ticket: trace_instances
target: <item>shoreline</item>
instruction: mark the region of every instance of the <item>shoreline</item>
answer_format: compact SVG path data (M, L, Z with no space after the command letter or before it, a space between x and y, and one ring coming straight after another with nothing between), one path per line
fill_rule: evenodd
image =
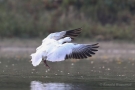
M124 42L120 42L110 41L109 42L105 41L95 41L89 42L88 40L84 39L84 41L74 41L77 43L96 43L98 42L100 47L99 48L97 53L96 51L96 54L91 58L105 58L103 59L110 58L125 58L129 59L130 58L134 60L135 60L135 43ZM30 54L35 52L37 47L40 45L41 45L42 40L40 39L3 39L0 43L0 57L12 57L17 56L22 57L26 56L24 57L29 57Z

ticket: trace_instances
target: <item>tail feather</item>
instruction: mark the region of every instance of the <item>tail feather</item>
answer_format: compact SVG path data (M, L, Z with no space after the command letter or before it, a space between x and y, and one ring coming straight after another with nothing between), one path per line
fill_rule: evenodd
M32 59L31 59L33 67L34 66L35 66L39 65L42 60L42 52L38 52L31 54Z

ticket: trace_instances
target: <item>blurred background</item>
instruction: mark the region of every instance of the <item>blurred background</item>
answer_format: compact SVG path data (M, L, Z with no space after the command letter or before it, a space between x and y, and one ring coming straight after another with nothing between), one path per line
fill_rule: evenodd
M134 90L135 86L135 69L134 71L135 65L135 0L0 0L0 69L0 89L9 90L13 89L22 90L28 90L31 86L31 90L36 90L42 88L49 88L49 90L55 90L49 87L57 88L62 87L58 90L66 90L64 89L73 90L90 90L94 87L94 90L99 90L98 87L102 87L105 90L115 90L119 87L124 90L128 89L124 87L130 88L130 90ZM74 40L78 43L99 43L99 51L92 57L82 60L75 59L67 60L60 62L47 62L52 69L48 69L42 62L38 67L33 67L30 61L30 54L35 52L37 47L41 44L42 39L46 37L50 33L65 30L73 29L82 27L82 33Z
M13 37L22 38L42 38L46 36L48 34L52 32L71 29L81 27L83 27L83 31L81 35L82 38L86 38L100 40L128 40L126 41L133 40L134 42L135 38L135 1L133 0L0 0L0 38L15 38Z

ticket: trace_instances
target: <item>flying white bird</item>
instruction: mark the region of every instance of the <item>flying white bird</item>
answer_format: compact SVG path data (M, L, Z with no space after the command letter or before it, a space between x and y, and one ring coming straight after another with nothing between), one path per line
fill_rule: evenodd
M49 34L46 38L42 40L42 44L38 47L37 48L35 53L31 54L32 59L31 59L33 66L35 66L39 65L42 60L43 60L46 66L49 67L46 61L46 60L49 61L55 62L58 61L62 61L66 59L83 59L88 57L92 57L91 56L96 53L94 52L99 50L97 50L98 46L99 48L98 43L94 44L84 44L70 43L72 39L73 39L81 33L82 28L78 28L76 29L70 30L58 32Z

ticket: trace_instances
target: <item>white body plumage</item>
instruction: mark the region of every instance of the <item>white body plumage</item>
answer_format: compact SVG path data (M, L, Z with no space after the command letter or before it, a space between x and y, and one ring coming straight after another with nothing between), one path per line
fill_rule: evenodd
M45 60L54 62L58 61L62 61L66 59L72 59L70 58L81 59L86 58L91 56L91 54L95 54L94 51L97 51L98 46L96 45L98 44L91 44L93 45L87 44L79 44L69 43L74 37L78 36L79 33L80 35L81 28L76 29L72 30L71 30L59 32L53 33L47 36L42 42L41 46L40 46L37 48L35 53L31 54L32 59L31 59L33 66L35 66L39 65L42 60ZM47 66L46 62L45 63Z

